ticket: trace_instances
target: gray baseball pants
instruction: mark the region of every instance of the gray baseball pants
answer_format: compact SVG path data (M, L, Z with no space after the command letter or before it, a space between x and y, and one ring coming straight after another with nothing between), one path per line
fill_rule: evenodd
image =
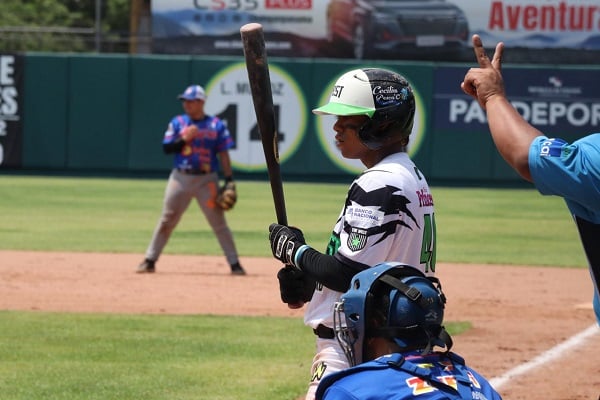
M165 192L162 214L154 231L152 239L146 251L146 258L157 261L171 235L193 198L195 198L213 231L222 249L227 261L231 265L238 262L238 256L232 233L227 224L224 211L215 204L215 200L218 189L218 176L217 172L201 175L189 175L174 169L170 174Z

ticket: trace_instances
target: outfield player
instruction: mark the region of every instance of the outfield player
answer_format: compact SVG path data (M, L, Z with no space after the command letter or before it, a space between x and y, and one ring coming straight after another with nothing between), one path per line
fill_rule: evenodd
M228 151L234 144L227 127L218 117L205 114L204 107L206 97L204 89L198 85L191 85L179 96L185 113L172 118L164 135L163 148L165 153L174 154L172 170L170 174L165 192L162 214L158 222L142 263L137 268L137 273L154 273L156 263L177 224L192 200L196 200L213 231L224 253L233 275L244 275L245 271L240 264L232 233L226 221L224 210L215 203L219 188L219 165L226 183L233 184L232 168Z
M332 314L333 306L347 289L352 277L358 272L384 261L397 261L414 266L427 275L434 275L436 237L433 199L425 177L409 157L407 150L415 112L415 100L412 89L406 79L396 72L377 68L363 68L344 73L335 83L328 103L312 111L316 114L338 116L334 127L336 145L344 158L359 159L367 168L351 185L324 254L305 244L302 232L298 229L276 224L269 226L272 254L286 265L278 275L283 300L293 307L298 307L290 293L295 276L308 277L309 294L301 300L310 301L305 310L304 322L315 332L317 352L312 364L311 379L306 399L312 400L319 382L325 375L348 367L347 359L334 337Z
M492 61L488 59L479 36L473 35L473 45L480 68L471 68L467 73L461 85L463 91L476 99L487 114L489 128L496 147L507 163L517 171L524 179L534 183L539 192L544 195L556 195L564 198L578 228L580 236L588 261L595 290L593 302L597 320L600 325L600 303L599 299L600 267L600 133L590 134L570 143L558 138L549 138L528 123L511 104L506 97L501 70L502 55L504 47L502 42L498 43Z
M500 396L485 378L466 365L463 358L451 352L452 339L443 327L445 300L441 287L436 281L426 278L413 268L397 263L383 263L355 276L349 289L335 305L334 315L336 337L344 351L352 368L329 375L322 380L317 391L316 400L351 400L358 399L381 400L394 399L398 400L419 399L427 400L476 399L499 400Z

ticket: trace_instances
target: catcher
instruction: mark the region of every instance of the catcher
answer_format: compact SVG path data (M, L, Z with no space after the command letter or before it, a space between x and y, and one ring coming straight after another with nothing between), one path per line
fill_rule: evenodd
M192 199L195 198L217 238L233 275L245 275L245 271L240 264L232 233L227 224L224 212L233 208L237 201L236 187L232 175L232 169L228 150L235 144L227 128L219 118L205 114L204 107L206 96L203 88L198 85L191 85L179 96L185 113L174 117L170 122L164 135L163 149L166 154L174 154L173 166L166 188L162 213L146 252L145 258L137 269L137 273L153 273L156 269L155 265L169 238ZM226 183L219 189L219 163Z
M396 262L386 262L359 273L354 277L350 288L335 305L333 314L335 335L352 367L329 375L321 381L316 394L316 400L389 399L403 400L416 399L442 400L459 399L477 399L498 400L502 398L484 377L466 365L464 359L451 351L452 339L443 326L445 297L436 278L427 278L417 269ZM434 348L439 346L443 351Z

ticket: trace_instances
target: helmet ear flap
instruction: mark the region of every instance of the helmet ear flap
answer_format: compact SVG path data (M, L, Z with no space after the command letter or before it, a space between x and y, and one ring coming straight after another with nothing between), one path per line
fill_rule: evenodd
M377 150L383 146L386 139L393 136L397 136L405 138L409 137L413 127L415 110L414 103L414 98L408 104L400 107L396 106L392 106L376 110L372 117L359 128L358 135L362 143L372 150Z
M382 147L383 143L381 141L382 138L375 135L374 134L376 130L372 119L369 119L362 125L358 131L358 135L361 142L371 150L376 150Z
M377 150L383 146L386 139L394 135L395 131L394 126L398 123L393 118L394 116L391 110L388 112L380 110L377 110L372 118L368 119L360 128L358 132L359 138L363 144L365 144L370 150Z

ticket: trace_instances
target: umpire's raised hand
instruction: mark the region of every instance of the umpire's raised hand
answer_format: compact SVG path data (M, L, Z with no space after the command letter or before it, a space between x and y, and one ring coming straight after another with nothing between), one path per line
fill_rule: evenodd
M504 44L501 42L497 44L493 58L490 62L483 46L481 39L478 35L473 35L472 41L475 54L479 67L469 69L462 82L461 87L464 92L476 99L485 111L487 103L496 96L505 98L505 93L504 84L501 72L501 67Z

